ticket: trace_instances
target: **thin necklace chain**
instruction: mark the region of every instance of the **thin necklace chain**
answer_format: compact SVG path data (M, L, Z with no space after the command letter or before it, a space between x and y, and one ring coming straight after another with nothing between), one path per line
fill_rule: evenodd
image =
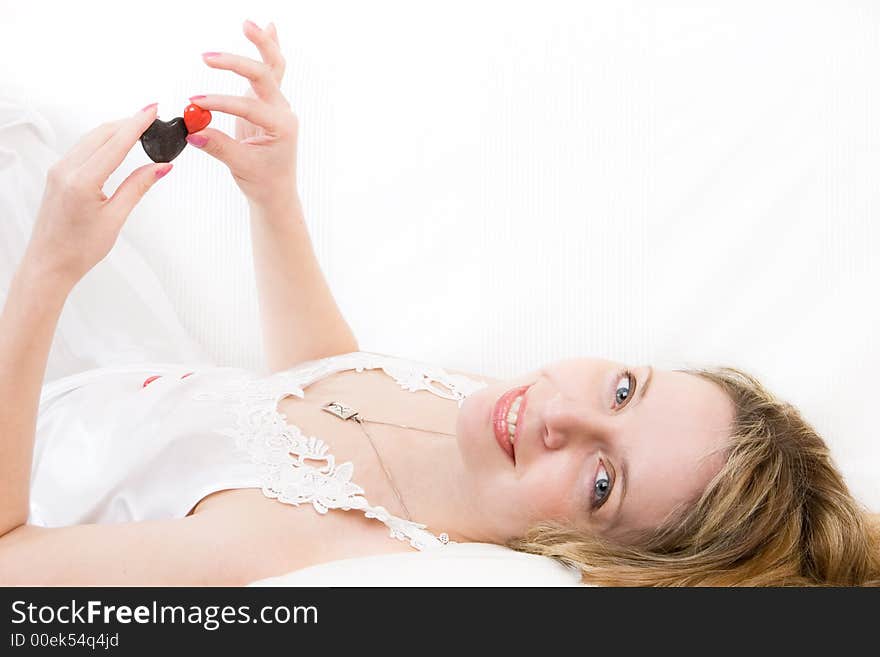
M408 521L413 522L412 517L390 472L380 454L372 438L365 428L364 423L384 424L414 430L454 437L453 434L388 422L365 419L353 408L334 401L321 406L323 410L343 420L353 420L358 423L366 436L382 468L386 478L405 513ZM444 532L440 537L441 542L448 543L448 537Z
M436 431L435 430L425 429L394 423L372 420L370 420L363 418L358 413L357 417L360 421L375 424L382 424L404 428L409 429L448 436L455 437L456 434Z
M365 420L356 415L352 418L360 425L362 430L366 436L376 456L393 491L404 511L408 520L412 523L412 517L404 501L400 492L395 483L374 442L364 426Z

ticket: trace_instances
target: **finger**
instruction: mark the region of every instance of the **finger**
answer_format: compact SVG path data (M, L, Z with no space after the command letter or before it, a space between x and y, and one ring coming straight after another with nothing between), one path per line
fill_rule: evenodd
M174 167L171 163L144 165L134 170L129 175L119 186L111 198L106 202L106 206L112 208L111 216L118 218L123 223L133 209L146 193L156 182Z
M218 53L211 56L203 54L203 60L213 68L230 70L248 79L258 97L271 104L281 104L286 102L279 88L274 72L266 63L242 56L226 53Z
M270 23L269 28L262 30L249 20L244 23L244 33L251 42L255 44L259 51L264 63L269 66L273 73L276 82L280 85L283 78L286 63L280 50L277 40L277 34L274 33L274 25Z
M186 139L189 143L206 152L227 165L241 161L245 148L237 141L219 130L211 128L206 128L198 132L188 135Z
M214 94L190 97L191 101L197 103L199 107L207 110L224 112L247 120L254 124L263 128L268 131L276 134L283 131L282 120L277 111L271 106L256 99L239 96Z
M102 124L85 135L77 142L59 162L59 166L64 169L71 170L76 169L83 163L115 133L122 121L123 120L117 120Z
M100 187L104 184L112 172L116 170L134 145L155 119L157 108L154 104L119 122L118 126L111 137L101 146L79 167L84 179Z
M275 43L279 46L280 50L280 44L279 39L277 33L277 29L273 21L268 24L267 29Z

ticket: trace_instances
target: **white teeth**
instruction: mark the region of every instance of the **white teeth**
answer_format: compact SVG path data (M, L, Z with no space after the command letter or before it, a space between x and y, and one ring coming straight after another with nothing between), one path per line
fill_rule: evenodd
M510 409L506 418L507 422L508 434L510 442L513 443L514 441L516 426L516 422L518 418L518 413L523 396L519 396L511 405Z

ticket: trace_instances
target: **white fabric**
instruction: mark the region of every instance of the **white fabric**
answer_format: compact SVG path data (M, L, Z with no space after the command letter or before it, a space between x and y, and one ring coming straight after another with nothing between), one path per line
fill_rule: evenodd
M426 20L405 1L258 5L252 20L277 22L288 66L283 91L301 118L300 183L312 242L337 299L364 347L499 377L512 377L556 358L590 355L666 367L730 363L756 373L819 427L858 499L880 512L880 441L876 440L872 381L880 367L880 307L874 300L880 275L878 201L880 79L872 64L880 59L876 3L805 3L794 0L594 3L570 0L548 3L451 0ZM0 72L0 93L26 100L51 121L62 153L86 130L158 99L162 119L178 116L191 93L242 93L245 84L230 72L207 69L197 53L217 49L259 56L240 32L240 3L217 0L207 22L198 6L155 0L156 11L134 17L84 1L53 6L54 21L41 21L41 3L11 3L0 22L0 44L12 65ZM182 324L217 363L258 370L263 362L245 204L224 167L189 146L133 215L123 234L153 268ZM121 284L110 289L124 314L86 298L77 299L126 337L134 353L158 332L118 324L130 314L125 297L147 289ZM136 148L106 190L148 159ZM59 67L57 57L33 55L35 42L72 55ZM37 207L40 185L16 179L31 207ZM216 113L213 125L231 133L232 117ZM99 349L56 369L101 358ZM151 41L158 31L169 36L158 51ZM157 357L160 361L191 362L184 354ZM179 342L155 344L152 349L182 349Z
M292 505L311 504L321 515L331 509L356 510L387 525L392 538L407 541L415 550L436 549L445 545L422 524L403 519L368 501L366 492L353 481L354 469L350 462L336 464L330 445L320 437L306 435L277 410L277 403L287 395L302 397L309 384L342 370L381 369L408 391L426 390L459 403L486 384L430 365L379 354L355 352L302 363L266 378L237 368L202 368L191 374L180 366L160 364L149 370L127 367L102 368L66 377L44 386L37 424L32 475L30 524L52 527L86 523L108 523L184 517L202 497L221 489L260 488L267 497Z
M53 341L45 377L46 382L91 368L150 361L183 362L195 365L211 365L212 359L181 325L178 316L156 276L123 233L108 256L94 267L73 289L61 315ZM60 157L54 149L55 137L52 127L45 118L31 108L9 100L0 99L0 246L0 303L5 302L10 281L29 241L34 220L40 207L47 171Z
M237 448L250 454L252 461L260 467L263 494L289 504L310 504L322 515L330 509L356 509L388 525L392 537L407 541L418 550L441 547L442 543L421 524L396 517L381 506L371 506L364 490L353 482L353 465L349 462L337 465L330 446L319 437L305 435L298 427L287 422L285 415L277 411L277 404L284 396L293 395L302 398L308 385L333 373L345 370L381 369L396 380L403 389L413 392L424 390L462 404L466 397L487 384L463 376L450 374L438 367L379 354L353 352L300 364L267 378L234 379L220 391L196 392L193 399L220 402L231 408L236 426L221 432L233 439Z
M47 366L37 425L29 523L53 527L81 522L120 522L135 519L182 517L198 500L217 489L265 486L264 471L232 451L227 433L204 429L207 411L181 413L195 393L236 381L250 381L254 373L211 363L204 350L185 332L152 271L121 234L114 249L71 293L60 319ZM4 302L12 275L27 244L48 169L60 155L52 149L54 135L46 119L28 106L7 100L0 102L0 302ZM536 556L511 568L509 556L488 567L486 553L470 560L457 548L455 561L446 561L458 574L471 573L470 584L495 584L523 582L550 585L558 572L556 563ZM448 373L440 376L434 367L419 370L385 359L386 370L408 390L428 389L442 397L455 398L456 391L472 391L482 385ZM381 518L393 533L427 547L435 537L390 515ZM441 571L434 562L405 562L410 584ZM213 409L219 427L229 423L228 407ZM276 378L285 390L294 390L289 371ZM308 571L312 582L319 583L326 564ZM323 374L309 364L309 376L297 380L298 386ZM396 554L377 562L393 570ZM344 577L350 585L358 585L351 573ZM376 583L397 581L385 574ZM146 378L162 375L144 388ZM503 547L498 554L517 554Z
M227 488L260 488L260 475L246 456L235 452L231 441L211 429L229 422L225 408L187 402L193 391L208 390L229 378L247 376L246 372L228 368L201 368L185 378L180 378L192 369L176 364L155 363L149 366L100 368L60 379L44 387L37 423L31 481L29 524L52 527L86 523L114 523L184 517L203 496ZM144 386L145 379L158 374L163 376Z
M393 586L408 587L429 586L433 587L490 586L581 586L580 575L576 570L544 557L517 552L498 545L479 543L451 544L442 550L364 557L333 561L279 576L255 581L250 586L278 587L283 586Z
M256 3L249 17L261 25L274 19L288 65L282 90L300 117L299 179L310 236L331 288L364 348L500 378L512 378L560 357L593 356L660 367L730 364L752 371L817 425L858 498L880 512L880 441L876 440L872 381L880 367L880 306L874 301L880 273L877 172L880 168L880 75L880 6L875 2L803 2L798 0L596 1L447 0L441 13L405 0L340 0L330 3ZM154 0L150 13L82 0L52 6L53 21L44 20L45 2L8 2L0 21L0 46L9 65L0 72L0 93L28 101L51 121L62 153L86 130L158 100L162 119L179 116L193 93L242 94L248 83L232 73L207 67L198 53L214 49L260 57L241 31L241 2L213 1L208 21L200 4ZM259 370L264 364L246 204L225 167L189 145L133 214L123 233L154 269L183 324L217 363ZM106 191L148 160L140 147L134 149ZM232 133L233 117L217 112L211 126ZM111 325L124 314L104 310Z

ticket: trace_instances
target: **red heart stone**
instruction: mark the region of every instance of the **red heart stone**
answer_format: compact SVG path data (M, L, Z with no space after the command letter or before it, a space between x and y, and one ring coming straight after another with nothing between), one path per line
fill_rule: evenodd
M185 108L183 116L185 124L189 133L197 132L205 128L211 121L212 117L211 112L200 107L194 104L190 104Z

